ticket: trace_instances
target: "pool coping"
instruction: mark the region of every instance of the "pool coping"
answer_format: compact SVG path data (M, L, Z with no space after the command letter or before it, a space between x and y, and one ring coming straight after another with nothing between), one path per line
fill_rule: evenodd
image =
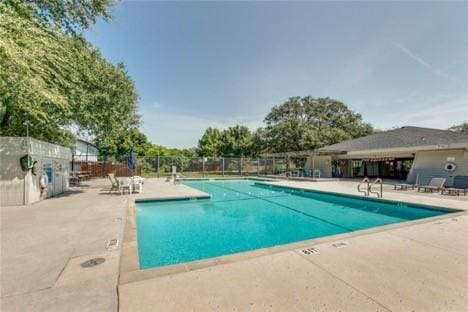
M292 190L296 190L302 192L313 193L317 193L327 195L336 195L338 196L361 200L368 201L393 204L404 204L415 207L419 208L437 210L442 211L446 211L454 213L464 211L456 208L445 207L418 203L401 201L384 198L369 197L365 197L351 194L320 190L289 186L262 182L255 182L255 184L264 186L268 186L276 188L283 188Z
M316 238L280 245L252 250L211 258L177 264L154 268L144 269L140 269L139 262L136 223L136 202L164 201L187 200L196 198L203 199L212 198L208 195L195 196L168 197L153 199L140 199L130 200L127 209L127 214L123 238L119 268L119 285L131 283L154 278L197 270L274 254L282 252L298 250L310 248L319 244L341 241L354 237L362 236L420 224L435 222L445 219L453 219L459 216L468 215L468 211L458 210L460 209L436 206L432 206L385 199L367 198L369 200L381 202L382 201L393 203L404 203L413 206L419 206L423 208L454 211L452 213L410 221L386 225L339 234ZM306 191L364 199L363 197L342 193L311 190L287 186L280 186L273 184L274 187L294 189Z

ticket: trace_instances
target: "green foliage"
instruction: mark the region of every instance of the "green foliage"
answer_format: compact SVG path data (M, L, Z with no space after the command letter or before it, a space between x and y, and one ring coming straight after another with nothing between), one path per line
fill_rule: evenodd
M5 0L5 4L9 6L17 12L30 15L39 20L45 25L59 28L69 33L75 33L81 30L89 28L96 23L98 16L108 21L111 16L110 11L113 1L111 0L26 0Z
M70 129L74 128L83 131L96 138L96 142L111 150L117 143L113 141L138 124L137 107L137 96L134 84L122 64L114 65L108 62L82 37L75 35L66 35L58 28L45 23L34 14L38 9L31 11L32 4L27 5L14 1L0 4L0 90L1 115L0 126L3 135L25 136L24 120L28 119L30 123L30 135L36 138L59 144L71 146L74 139Z
M251 155L253 140L253 136L251 132L247 127L237 125L226 129L222 133L221 138L221 142L220 151L222 156L239 157L249 156Z
M265 130L265 139L269 151L274 152L297 151L317 148L370 134L373 130L371 125L362 121L361 115L351 111L344 103L328 98L313 98L309 96L307 97L293 97L281 105L274 107L265 119L267 126Z
M362 121L361 115L351 111L344 103L328 98L314 98L310 97L293 97L281 105L274 107L265 119L266 128L259 128L253 133L246 127L240 125L221 131L209 127L199 141L197 152L201 156L212 156L255 157L264 152L274 152L297 151L317 148L342 141L367 135L372 133L373 129L371 125Z
M198 142L198 146L197 153L200 156L210 156L215 157L220 155L221 151L221 133L218 129L209 127L205 131L205 132L201 138Z
M464 122L458 125L455 125L449 128L449 130L462 133L468 134L468 122Z
M198 147L196 151L199 156L204 156L217 157L221 156L228 157L241 157L252 156L255 150L254 146L255 140L255 136L247 127L236 125L237 126L227 128L221 132L219 129L208 127L200 140L199 139Z

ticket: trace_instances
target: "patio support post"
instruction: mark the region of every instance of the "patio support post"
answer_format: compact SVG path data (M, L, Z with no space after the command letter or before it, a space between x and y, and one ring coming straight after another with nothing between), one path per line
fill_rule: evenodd
M311 173L312 177L314 176L315 168L315 161L314 163L315 159L315 155L312 155L312 171Z
M272 165L272 173L274 176L275 172L275 158L273 158Z

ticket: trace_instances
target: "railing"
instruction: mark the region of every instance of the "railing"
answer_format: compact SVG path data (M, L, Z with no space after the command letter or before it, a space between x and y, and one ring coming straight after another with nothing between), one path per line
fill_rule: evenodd
M285 158L276 157L266 158L228 157L195 157L173 156L141 156L136 158L136 168L133 174L148 177L161 177L170 176L172 171L172 166L176 166L177 172L187 177L232 176L243 176L256 175L260 176L273 175L278 175L287 172L297 171L298 176L302 173L292 159L288 162ZM96 157L92 157L84 155L79 156L75 155L71 164L72 171L89 171L92 178L100 177L104 177L109 173L115 173L116 177L129 176L132 174L125 159L111 161L100 160L96 161Z
M368 178L366 176L357 186L357 188L358 192L363 193L364 193L364 196L369 196L370 182ZM366 185L366 189L364 190L361 189L361 187L364 183Z
M374 182L369 185L368 195L372 194L376 194L378 199L383 197L383 180L381 178L377 178ZM380 192L378 191L373 191L372 188L374 184L379 184L380 186Z
M381 178L377 178L374 182L371 183L369 179L366 176L357 186L357 188L358 192L362 193L367 197L373 194L377 195L377 198L382 198L383 196L383 181ZM380 185L380 190L375 191L373 188L374 185ZM361 189L361 188L364 184L365 186L365 190Z

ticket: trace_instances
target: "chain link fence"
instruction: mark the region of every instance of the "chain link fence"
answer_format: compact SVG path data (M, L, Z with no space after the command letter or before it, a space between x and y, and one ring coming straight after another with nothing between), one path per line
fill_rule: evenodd
M293 175L298 175L303 169L303 164L292 158L287 159L283 157L258 158L234 157L194 157L172 156L147 156L136 158L136 168L133 174L145 177L161 177L170 176L172 172L172 166L175 166L178 173L185 177L209 177L232 176L256 176L279 175L284 174L288 172ZM83 172L93 178L102 177L106 177L108 173L113 173L119 177L131 176L132 172L129 168L125 159L109 161L99 161L96 156L75 155L71 164L72 172Z
M286 159L282 158L244 158L222 157L182 157L159 156L157 157L137 157L137 165L141 167L142 176L152 177L169 176L172 171L172 166L176 166L177 172L186 177L233 176L272 175L284 173L287 169Z

